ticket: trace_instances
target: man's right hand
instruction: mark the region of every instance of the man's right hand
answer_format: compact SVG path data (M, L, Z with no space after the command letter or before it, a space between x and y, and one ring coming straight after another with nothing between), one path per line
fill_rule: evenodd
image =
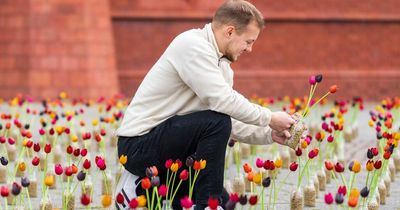
M278 111L276 112L272 112L271 122L270 122L269 126L273 129L279 132L282 132L289 129L295 122L295 120L287 113L282 111Z

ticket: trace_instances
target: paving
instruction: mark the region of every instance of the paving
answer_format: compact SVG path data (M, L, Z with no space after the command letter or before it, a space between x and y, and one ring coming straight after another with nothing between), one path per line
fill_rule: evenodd
M374 130L368 126L369 115L368 111L372 109L375 104L367 104L365 110L360 113L358 119L358 128L359 134L356 139L349 142L344 145L344 155L346 162L353 160L360 160L363 169L357 176L354 186L360 189L364 186L367 174L364 166L367 159L366 155L367 149L376 145L376 139ZM97 168L94 162L94 155L101 154L97 149L97 142L93 141L89 153L91 153L92 166L90 172L90 176L93 188L93 192L92 209L102 209L101 202L103 174ZM286 182L282 186L281 190L277 196L277 200L275 204L275 209L290 209L290 195L297 183L298 172L289 174ZM112 143L111 134L107 134L105 139L106 145L105 155L107 160L107 170L113 187L115 185L116 175L115 171L120 167L117 158L115 144ZM388 209L386 210L400 209L400 199L398 199L400 192L400 173L397 173L395 181L390 183L390 195L386 200L386 204L380 205L380 209ZM318 192L318 197L315 202L315 207L304 207L304 209L344 209L334 204L329 207L324 201L324 194L330 192L334 195L337 190L337 187L340 180L334 179L326 186L326 190ZM66 182L61 181L62 177L57 177L57 187L54 189L50 189L48 193L54 208L61 208L62 196L62 188L66 186ZM256 155L241 160L241 164L246 163L250 163L254 164L255 157L261 157L265 159L272 158L275 146L258 146ZM226 171L226 178L225 182L228 190L233 188L230 180L237 176L236 167L232 160L228 160L229 164ZM39 209L42 187L38 183L38 198L30 198L32 209ZM75 205L74 209L84 209L80 202L81 188L79 184L74 193L75 197ZM95 108L90 108L84 117L89 121L93 120L96 116L97 112ZM281 169L277 176L276 183L279 184L288 173L288 169ZM269 208L269 188L265 189L265 209ZM20 201L26 210L30 208L25 197L22 201L17 200L17 205ZM4 104L0 106L0 113L7 112L9 108ZM348 180L351 175L347 168L346 164L345 176ZM245 209L261 209L261 206L251 207L247 206L242 207ZM5 209L4 202L4 198L0 198L1 209ZM14 169L14 163L10 163L7 168ZM36 176L39 181L42 176L41 171ZM310 177L318 171L310 170ZM38 125L33 125L32 130L38 130ZM27 162L27 167L31 167L30 158ZM34 133L33 140L38 139L38 135ZM279 151L285 150L281 145L278 148ZM73 186L78 182L74 177ZM9 210L16 207L8 205ZM0 150L2 155L4 154L4 150ZM239 204L236 209L242 208ZM244 175L243 168L240 173ZM65 160L65 154L62 159ZM361 207L358 209L366 209ZM259 189L256 189L257 194Z

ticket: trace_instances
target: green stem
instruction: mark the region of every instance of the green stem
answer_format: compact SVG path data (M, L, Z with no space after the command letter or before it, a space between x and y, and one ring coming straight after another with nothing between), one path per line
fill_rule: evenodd
M304 174L305 170L307 167L310 161L310 159L308 159L303 169L300 174L299 181L297 187L298 190L300 186L300 182L302 181L302 178Z
M172 196L170 204L170 207L172 207L171 204L172 204L176 194L182 182L182 179L181 179L178 184Z

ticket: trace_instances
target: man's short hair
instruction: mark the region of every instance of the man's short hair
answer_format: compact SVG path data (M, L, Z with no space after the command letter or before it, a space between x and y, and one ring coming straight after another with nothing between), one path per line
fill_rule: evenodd
M259 10L255 6L249 2L244 0L228 0L222 5L218 8L213 18L212 23L218 27L226 24L233 25L238 32L239 33L243 32L251 21L255 21L261 30L265 24L263 16Z

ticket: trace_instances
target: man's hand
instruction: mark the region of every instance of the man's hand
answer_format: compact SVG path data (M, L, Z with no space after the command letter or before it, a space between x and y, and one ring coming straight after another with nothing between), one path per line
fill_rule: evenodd
M290 138L290 134L288 130L284 130L283 132L279 132L275 130L272 130L271 136L273 141L279 144L284 145L285 145L285 142Z
M276 111L278 112L272 112L271 122L270 122L269 126L274 130L279 131L277 132L282 132L289 129L295 122L295 121L288 113L280 111Z

